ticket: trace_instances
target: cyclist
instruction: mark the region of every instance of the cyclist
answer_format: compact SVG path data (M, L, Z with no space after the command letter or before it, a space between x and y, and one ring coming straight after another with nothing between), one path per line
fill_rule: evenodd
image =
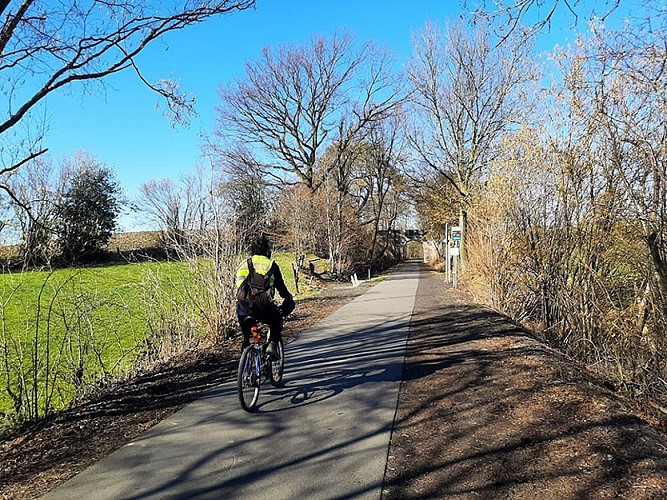
M244 308L241 303L237 301L237 313L243 337L242 349L248 346L251 332L251 324L245 320L250 315L259 321L268 325L270 330L270 337L266 353L274 360L279 358L277 346L282 334L283 318L289 315L295 308L295 303L291 294L285 285L280 268L276 262L270 258L272 253L270 241L262 234L254 240L250 246L252 265L255 272L268 277L269 294L270 300L259 310L253 308L252 314ZM249 273L248 260L244 260L238 268L236 276L236 289L240 288ZM276 289L283 300L280 307L273 301Z

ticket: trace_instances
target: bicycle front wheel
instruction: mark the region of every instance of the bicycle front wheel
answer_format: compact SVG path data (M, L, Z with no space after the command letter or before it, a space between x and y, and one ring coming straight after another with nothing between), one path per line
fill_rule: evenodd
M257 350L251 346L247 346L244 350L239 361L237 377L237 384L239 400L243 409L251 413L255 408L258 400L260 388L260 375L257 369L259 359Z
M278 348L279 360L268 360L268 366L269 378L272 385L276 387L282 384L283 380L284 362L284 347L282 339L278 341Z

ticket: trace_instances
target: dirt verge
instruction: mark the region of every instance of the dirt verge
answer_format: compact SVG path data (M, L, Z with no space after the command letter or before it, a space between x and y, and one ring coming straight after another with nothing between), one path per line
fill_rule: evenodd
M383 494L384 499L459 498L565 499L566 498L667 498L667 435L634 412L630 403L607 389L576 363L534 339L503 316L487 308L473 304L461 294L445 286L441 275L424 269L421 277L411 326L403 380L389 454Z

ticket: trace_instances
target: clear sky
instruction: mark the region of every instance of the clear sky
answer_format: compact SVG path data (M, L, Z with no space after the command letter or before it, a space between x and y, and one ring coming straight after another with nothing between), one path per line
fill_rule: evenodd
M313 33L331 34L337 28L346 28L362 40L370 39L391 49L401 64L411 55L411 36L429 20L442 24L464 14L459 0L280 0L258 0L255 9L216 18L172 34L148 47L137 60L145 77L152 82L164 77L178 80L186 92L195 94L197 115L187 129L178 125L175 129L155 106L159 98L139 81L131 71L106 79L104 87L98 86L85 95L78 87L49 96L46 105L49 128L44 144L55 159L73 155L79 148L90 152L114 170L128 197L136 196L142 182L165 177L175 178L195 167L200 156L201 134L210 132L214 124L218 84L244 76L244 62L257 58L264 46L306 42ZM549 35L540 43L545 49L572 39L571 19L562 25L554 25ZM120 230L136 230L132 218L124 216Z

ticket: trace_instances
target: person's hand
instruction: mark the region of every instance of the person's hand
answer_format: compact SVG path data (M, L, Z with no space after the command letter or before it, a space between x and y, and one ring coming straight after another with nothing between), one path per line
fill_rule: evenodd
M293 311L295 307L295 303L292 297L287 297L289 298L284 299L282 303L279 307L280 314L284 317L286 317Z

